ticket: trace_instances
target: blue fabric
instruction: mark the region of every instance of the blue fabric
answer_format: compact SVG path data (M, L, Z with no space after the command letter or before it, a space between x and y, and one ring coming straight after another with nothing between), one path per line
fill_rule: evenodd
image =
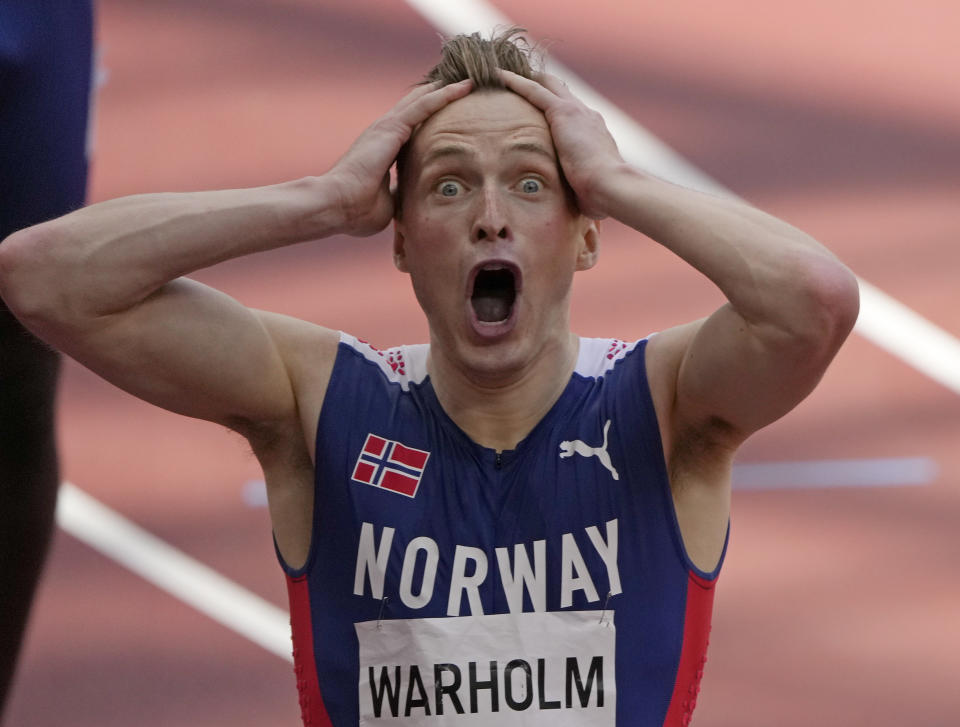
M547 611L563 610L560 591L562 536L572 534L598 596L593 600L577 589L567 610L613 610L616 627L617 712L619 725L662 725L674 685L682 645L689 571L697 572L686 557L675 518L655 413L647 384L644 361L645 340L600 376L574 373L560 399L516 449L499 455L473 442L442 410L428 377L404 386L388 379L383 367L346 342L341 344L319 421L313 542L305 568L290 575L307 574L311 598L315 656L323 699L335 726L357 725L358 645L352 623L371 620L447 616L452 561L458 544L484 550L488 570L479 592L485 615L509 611L494 549L522 544L533 564L533 541L546 540ZM350 479L369 433L430 453L414 498ZM403 602L398 587L407 543L424 534L437 543L440 559L431 599L419 609ZM374 597L370 578L364 578L361 596L354 593L358 546L364 522L373 526L374 541L378 546L386 528L395 528L384 580L384 600ZM593 525L608 543L610 520L618 521L618 570L623 592L606 599L611 588L608 570L585 530ZM599 446L606 421L610 421L607 449L619 480L593 456L559 457L561 442L576 440ZM416 594L423 578L425 557L420 556L413 580ZM459 616L471 613L466 597L461 600ZM523 611L533 610L529 594L524 594Z
M90 0L1 0L0 5L0 239L17 230L66 213L81 206L85 197L87 173L86 145L92 59L92 9Z

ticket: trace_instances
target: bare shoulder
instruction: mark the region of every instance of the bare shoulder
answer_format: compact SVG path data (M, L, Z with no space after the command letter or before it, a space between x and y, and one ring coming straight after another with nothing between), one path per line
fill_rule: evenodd
M698 320L668 329L651 336L646 346L645 359L648 381L658 420L665 453L668 457L674 443L674 435L677 398L677 387L681 366L692 341L701 327L703 320Z
M688 471L695 471L712 479L724 479L740 440L730 434L729 427L721 417L706 414L697 407L690 404L689 395L683 388L684 367L689 366L693 346L708 319L700 319L656 334L649 339L646 351L647 376L658 421L666 461L676 496L679 479Z
M307 321L284 315L265 311L256 311L279 351L293 388L305 443L312 461L314 454L314 446L318 413L323 403L335 360L339 341L338 332Z

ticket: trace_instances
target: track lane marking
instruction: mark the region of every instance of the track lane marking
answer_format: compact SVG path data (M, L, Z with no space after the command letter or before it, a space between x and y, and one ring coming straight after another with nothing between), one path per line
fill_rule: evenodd
M57 523L65 531L149 582L288 662L292 662L291 632L288 613L232 581L140 527L69 482L63 482L60 487L56 512Z
M923 457L904 457L896 458L822 460L787 462L766 462L735 464L732 473L733 487L736 491L867 487L895 487L928 485L935 481L939 474L939 467L934 459Z
M858 276L861 298L860 315L854 330L863 337L955 393L960 394L960 339L930 321ZM590 87L586 82L560 63L547 58L546 70L563 78L576 96L602 114L626 161L676 184L719 195L739 197L690 163L640 125L618 107ZM453 35L516 25L511 20L484 0L405 0L442 34Z

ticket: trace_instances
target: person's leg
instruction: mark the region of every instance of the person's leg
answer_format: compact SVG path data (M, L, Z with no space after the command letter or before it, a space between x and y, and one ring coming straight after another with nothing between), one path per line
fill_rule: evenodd
M0 346L3 352L0 367L0 590L3 594L0 624L0 709L11 684L32 598L49 542L59 479L55 446L53 406L59 360L56 354L25 333L4 308L0 313Z
M2 0L0 8L0 241L18 229L67 213L83 204L86 186L86 139L91 76L92 26L91 0ZM59 477L54 429L54 403L59 360L57 354L28 334L0 301L0 603L0 715L9 692L31 602L50 538Z

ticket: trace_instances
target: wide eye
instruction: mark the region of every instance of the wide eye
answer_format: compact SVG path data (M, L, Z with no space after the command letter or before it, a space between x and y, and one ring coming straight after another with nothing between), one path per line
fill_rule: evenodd
M526 178L521 181L521 188L524 193L530 194L534 194L540 191L542 187L541 182L534 178Z
M445 180L438 185L437 190L440 195L446 197L455 197L462 191L462 187L458 182L450 180Z

